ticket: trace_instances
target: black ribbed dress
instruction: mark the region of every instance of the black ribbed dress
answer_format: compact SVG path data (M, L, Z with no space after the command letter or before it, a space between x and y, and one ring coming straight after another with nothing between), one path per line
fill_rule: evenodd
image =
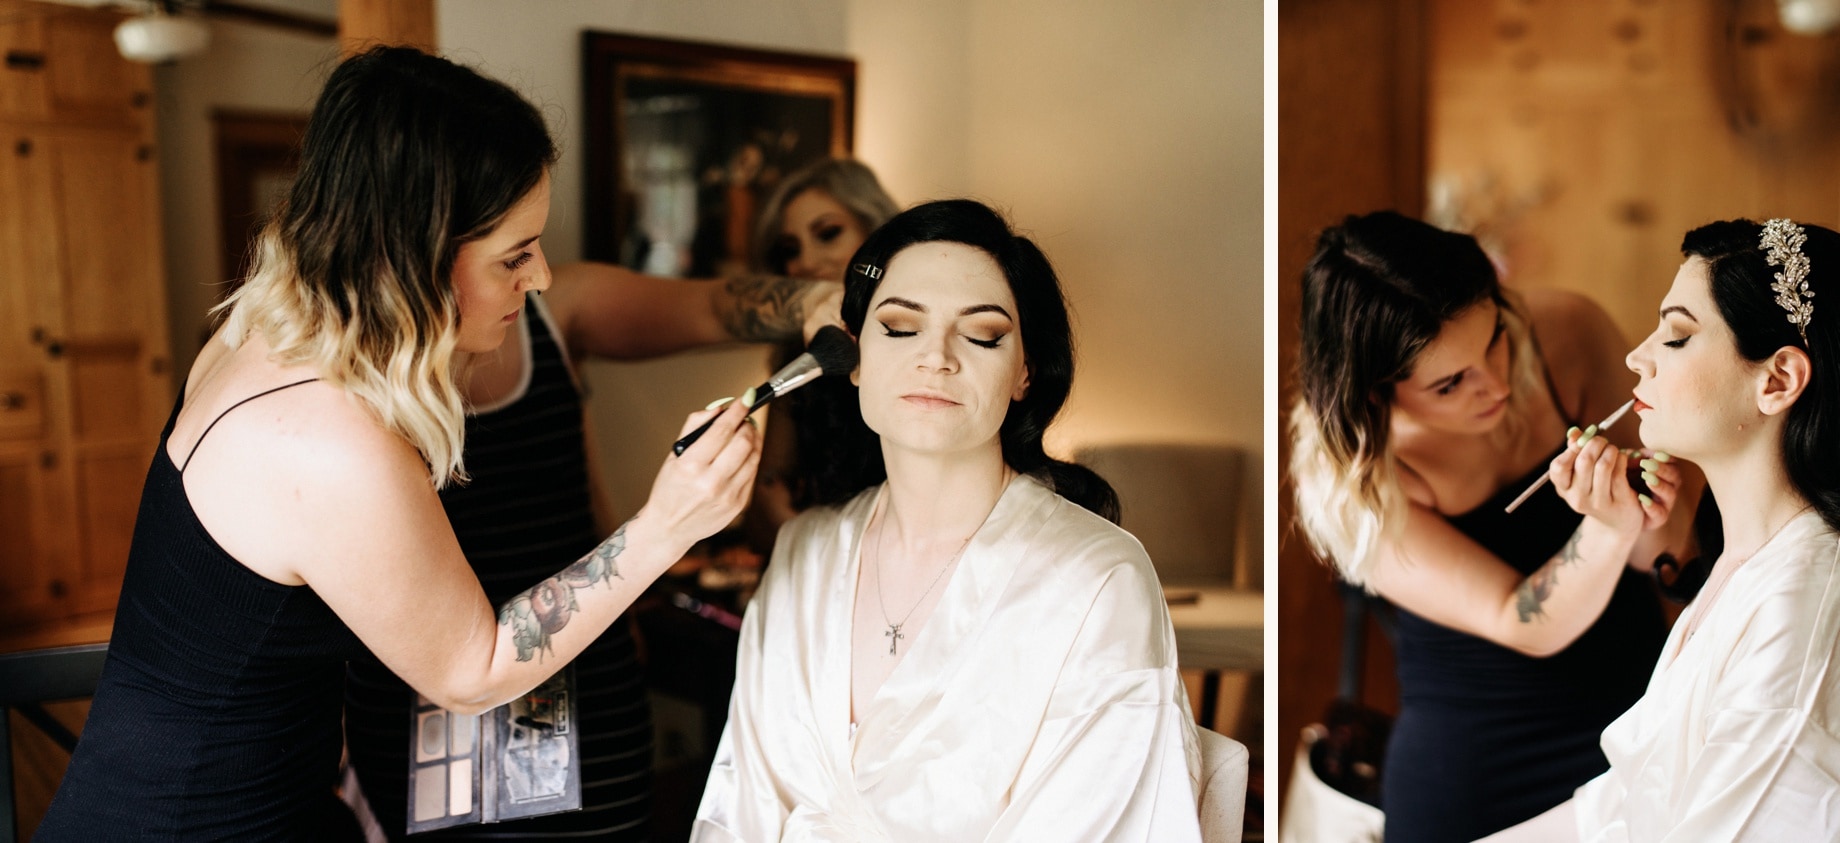
M221 549L196 518L166 446L179 410L178 404L161 437L143 491L104 670L77 749L46 817L33 838L38 841L163 840L343 840L359 834L351 814L335 796L340 749L340 700L346 660L364 650L359 641L310 588L279 585L252 572Z
M536 317L538 305L530 299L521 316L530 342L530 381L509 404L468 416L464 460L472 481L448 486L440 496L461 547L495 607L584 556L602 540L593 518L582 427L582 399L547 319ZM575 661L577 711L583 761L581 811L487 825L466 826L414 835L413 840L480 839L629 841L647 839L651 806L652 723L641 670L627 618L621 617ZM414 692L373 658L352 660L345 700L349 753L366 798L383 829L395 840L403 837Z
M1396 647L1401 709L1389 742L1383 776L1382 801L1388 843L1437 843L1474 840L1532 817L1570 798L1573 790L1609 768L1598 742L1603 729L1642 696L1668 631L1651 579L1625 568L1607 606L1596 622L1564 651L1547 658L1534 658L1398 609ZM1545 471L1550 457L1472 511L1448 519L1452 525L1526 576L1534 572L1559 552L1583 519L1548 485L1510 515L1502 509Z

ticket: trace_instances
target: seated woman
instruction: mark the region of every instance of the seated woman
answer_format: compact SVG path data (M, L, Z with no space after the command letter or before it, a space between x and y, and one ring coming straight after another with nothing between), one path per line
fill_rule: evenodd
M1722 520L1722 545L1700 558L1715 561L1699 595L1674 626L1643 697L1602 734L1611 769L1578 789L1571 801L1489 840L1671 841L1675 840L1768 841L1840 839L1840 569L1840 405L1840 322L1819 309L1840 265L1840 233L1779 219L1761 226L1748 220L1714 223L1687 233L1682 248L1687 257L1659 310L1659 326L1627 359L1641 378L1635 392L1643 443L1691 460L1702 467Z
M857 404L833 432L834 451L813 456L824 503L787 523L743 627L735 692L693 835L694 840L1197 840L1198 757L1193 722L1177 670L1173 631L1154 570L1138 542L1114 524L1117 497L1097 474L1045 456L1040 440L1070 391L1073 366L1068 317L1055 274L1040 251L981 203L957 200L924 204L892 218L857 251L847 277L842 316L860 343Z

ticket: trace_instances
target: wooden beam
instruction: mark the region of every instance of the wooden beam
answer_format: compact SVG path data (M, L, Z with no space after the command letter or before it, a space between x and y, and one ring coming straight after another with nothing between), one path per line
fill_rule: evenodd
M434 15L434 0L339 0L339 36L342 54L350 55L380 44L411 46L431 52L437 51Z

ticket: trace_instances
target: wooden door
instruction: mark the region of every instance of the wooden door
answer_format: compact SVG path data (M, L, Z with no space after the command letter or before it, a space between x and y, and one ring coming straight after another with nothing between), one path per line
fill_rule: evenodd
M120 59L111 40L118 14L16 0L0 0L0 48L8 57L0 76L0 538L0 639L28 638L42 644L45 625L87 615L105 626L116 601L145 474L172 398L165 289L148 68Z

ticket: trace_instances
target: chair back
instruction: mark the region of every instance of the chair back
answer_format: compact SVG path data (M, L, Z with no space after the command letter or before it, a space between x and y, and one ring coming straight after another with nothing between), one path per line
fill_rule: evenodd
M15 794L9 713L16 711L28 722L42 730L67 750L74 748L76 737L58 721L48 715L39 704L45 702L93 696L106 658L107 644L93 644L0 654L0 843L13 843L19 835Z
M1216 582L1253 590L1262 586L1262 556L1256 544L1262 540L1262 499L1258 461L1242 448L1226 444L1120 443L1086 447L1075 455L1075 461L1101 474L1118 493L1122 510L1121 526L1140 539L1164 583Z
M1242 837L1249 771L1249 751L1245 746L1223 735L1204 728L1196 728L1201 758L1201 792L1199 811L1203 843L1239 843Z

